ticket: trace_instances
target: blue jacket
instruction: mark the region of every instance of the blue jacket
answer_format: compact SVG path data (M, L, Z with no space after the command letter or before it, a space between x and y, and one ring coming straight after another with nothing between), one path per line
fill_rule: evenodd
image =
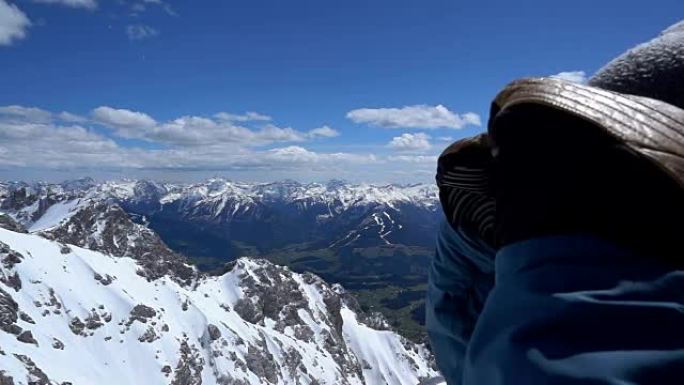
M430 274L427 303L427 324L428 334L440 369L450 385L549 384L621 384L684 384L684 271L674 270L653 260L635 255L608 242L585 236L562 236L534 239L510 245L496 253L481 242L445 224L442 228Z

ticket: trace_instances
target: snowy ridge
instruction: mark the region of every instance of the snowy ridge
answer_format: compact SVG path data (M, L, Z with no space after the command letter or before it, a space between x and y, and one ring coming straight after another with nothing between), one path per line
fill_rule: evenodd
M96 184L89 180L68 182L58 185L35 184L29 185L21 183L5 186L5 191L0 190L0 226L12 230L18 230L17 226L22 227L30 233L38 234L47 238L101 252L108 255L119 257L129 257L137 260L140 266L138 273L150 279L155 279L167 274L180 281L188 283L194 278L195 273L185 262L185 258L169 249L154 231L143 225L134 223L123 209L112 200L108 200L88 192Z
M327 184L313 183L305 184L289 181L269 183L241 183L215 178L202 183L192 184L156 184L146 181L111 181L100 184L92 193L122 200L140 198L142 189L149 196L158 195L160 203L167 204L180 200L214 202L238 201L243 205L249 205L259 202L280 201L289 203L300 202L304 205L315 203L339 204L344 208L361 203L387 204L390 208L399 203L411 203L431 207L438 203L438 194L436 186L425 184L410 185L406 186L397 185L350 184L333 180ZM219 210L226 207L218 205Z
M0 229L0 382L19 384L154 384L413 384L436 375L427 351L397 335L361 312L340 286L331 287L315 275L296 273L262 260L241 258L218 277L199 277L193 285L183 285L166 275L152 281L138 274L139 261L125 257L115 257L45 239L39 236Z
M338 181L331 181L326 184L314 183L303 184L291 181L267 183L240 183L217 178L200 183L192 184L166 184L143 180L108 181L97 183L89 179L63 182L59 184L12 182L0 184L0 210L12 213L15 218L25 225L30 225L45 213L39 210L39 205L49 206L58 201L86 198L92 201L108 201L166 205L177 203L182 207L190 210L201 206L210 208L211 216L217 216L223 213L231 215L247 212L256 205L273 203L294 204L304 210L315 205L327 205L327 215L332 216L356 206L382 205L394 210L400 204L409 204L432 210L439 205L437 186L430 184L400 185L351 184Z

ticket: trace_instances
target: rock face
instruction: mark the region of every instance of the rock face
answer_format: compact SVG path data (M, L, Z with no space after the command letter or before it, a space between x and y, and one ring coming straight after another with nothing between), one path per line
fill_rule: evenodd
M425 378L436 375L430 355L424 347L410 342L390 330L380 316L364 314L350 295L339 285L331 286L315 275L296 273L263 260L240 258L220 276L201 276L192 271L189 282L179 278L176 271L162 264L156 275L139 274L145 264L134 251L139 245L119 243L124 240L112 235L109 242L75 243L112 252L125 251L129 256L117 256L73 246L65 250L61 234L58 242L39 236L0 229L0 277L17 277L22 283L18 288L5 278L0 284L0 384L75 384L165 383L175 385L320 384L368 384L413 385ZM59 228L75 230L62 236L85 233L76 230L77 223L66 220ZM83 221L88 221L109 210L84 213ZM126 226L112 219L110 226ZM73 237L83 241L93 234ZM136 243L150 238L139 237Z
M220 329L216 326L212 324L208 324L207 329L208 334L211 341L215 341L219 339L221 337L221 333Z
M30 331L27 330L22 332L18 337L17 335L17 340L24 343L29 343L37 345L38 344L37 342Z
M10 216L5 214L0 213L0 228L3 228L11 231L18 232L27 233L26 229L17 222Z
M138 261L141 267L140 274L151 280L157 279L166 275L170 275L185 283L189 283L195 276L193 269L188 266L182 256L170 250L154 232L144 226L132 222L128 215L116 204L104 202L95 202L84 205L64 222L52 229L40 232L47 238L57 240L64 243L80 246L106 254L121 257L129 257Z
M15 385L13 378L10 376L5 374L5 371L1 370L0 371L0 385Z
M0 287L0 329L6 333L17 334L22 330L16 325L18 318L18 304L13 299L11 295Z

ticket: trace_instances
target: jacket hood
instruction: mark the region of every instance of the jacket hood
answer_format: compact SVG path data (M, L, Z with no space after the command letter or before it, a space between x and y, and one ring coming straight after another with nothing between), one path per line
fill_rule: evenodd
M642 96L660 100L684 109L684 19L663 31L659 36L647 42L638 45L614 59L602 68L587 83L592 86L621 93Z

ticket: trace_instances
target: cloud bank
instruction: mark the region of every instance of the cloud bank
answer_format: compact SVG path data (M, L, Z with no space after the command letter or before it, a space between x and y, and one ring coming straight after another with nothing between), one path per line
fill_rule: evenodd
M481 126L481 120L479 115L471 112L465 113L460 115L451 111L446 107L442 105L433 106L425 105L414 105L400 108L362 108L353 110L347 113L346 117L356 123L360 123L383 128L388 128L397 129L401 128L408 129L436 129L443 128L460 129L468 125Z
M271 117L256 112L240 114L221 112L208 116L182 116L167 120L158 119L145 112L103 105L92 109L88 114L81 115L66 111L54 112L31 106L9 105L0 107L0 173L25 178L31 170L42 170L40 175L97 175L150 176L174 173L182 178L191 175L222 175L250 179L271 179L294 178L304 180L338 178L366 181L404 181L429 180L434 170L435 157L429 154L431 137L424 133L407 133L394 137L387 143L368 144L361 147L362 151L350 152L341 150L345 145L336 146L334 151L315 149L319 143L339 140L340 131L326 125L307 130L277 126Z
M147 113L125 109L102 106L93 109L87 117L65 111L54 113L40 108L12 105L0 107L0 167L37 167L47 169L77 168L106 169L243 170L293 170L334 169L377 162L376 155L339 152L317 152L291 142L304 143L336 137L340 133L331 127L323 126L307 131L279 127L269 122L257 128L244 127L227 120L226 116L247 116L250 120L264 121L266 115L253 113L241 115L220 113L211 118L196 116L183 116L167 121L158 121ZM139 140L144 144L133 146L121 140Z

